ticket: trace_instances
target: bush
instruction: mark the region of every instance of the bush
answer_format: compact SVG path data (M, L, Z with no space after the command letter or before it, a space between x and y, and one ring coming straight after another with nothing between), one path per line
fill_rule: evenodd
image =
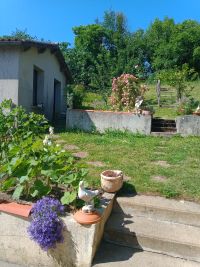
M83 85L79 84L77 85L72 85L68 86L68 98L72 97L72 104L73 108L82 108L82 104L85 96L86 94L85 87ZM70 107L70 104L69 105Z
M138 96L143 96L147 89L148 88L144 85L140 85L139 80L134 76L130 74L123 74L117 78L114 78L112 82L112 91L110 99L111 104L114 110L120 111L122 110L127 111L131 111L135 109L135 101Z
M25 140L32 135L33 139L37 138L40 134L44 134L48 127L48 123L44 116L38 114L32 113L28 113L20 106L15 107L11 100L4 100L0 105L0 161L4 161L7 157L7 152L9 145L19 145L21 141Z
M22 107L11 107L12 101L4 101L0 107L0 149L0 191L12 193L14 199L25 198L25 199L34 200L50 194L60 198L63 204L68 204L76 200L79 181L82 180L86 173L86 171L80 167L78 165L77 161L68 153L62 150L60 146L56 145L53 140L53 130L51 126L49 130L49 135L45 135L44 141L40 135L46 131L46 121L43 116L32 113L28 114L25 111Z

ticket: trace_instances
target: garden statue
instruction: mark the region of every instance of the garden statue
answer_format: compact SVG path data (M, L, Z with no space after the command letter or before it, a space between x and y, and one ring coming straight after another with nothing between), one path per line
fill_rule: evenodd
M94 190L94 191L86 189L85 190L84 183L83 181L80 181L79 186L78 195L79 199L82 199L86 204L82 207L82 211L85 212L90 212L94 211L94 202L93 198L101 193L100 192L99 190Z
M138 114L139 112L139 108L141 105L143 101L143 100L142 96L138 96L136 99L135 104L136 113Z
M85 204L82 208L82 209L77 211L74 215L74 218L78 223L83 224L93 224L99 222L101 219L101 215L95 210L94 205L94 197L99 195L101 192L98 190L90 190L85 188L84 186L84 182L82 181L81 180L79 184L78 197L85 202Z

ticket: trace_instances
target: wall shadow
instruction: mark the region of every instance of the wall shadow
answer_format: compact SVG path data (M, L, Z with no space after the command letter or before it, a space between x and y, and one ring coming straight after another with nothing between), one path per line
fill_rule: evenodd
M77 250L76 246L74 243L70 232L65 225L64 232L63 230L63 235L64 239L62 243L57 243L55 248L48 250L47 255L53 258L56 263L60 266L67 267L74 267L76 262L77 256L76 258Z

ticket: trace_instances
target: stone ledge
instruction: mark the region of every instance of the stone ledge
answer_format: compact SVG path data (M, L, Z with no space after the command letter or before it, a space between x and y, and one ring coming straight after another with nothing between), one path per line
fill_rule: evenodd
M101 209L98 210L102 214L102 218L99 223L91 225L81 225L75 222L71 213L62 218L65 224L64 238L64 242L57 245L55 249L52 249L47 252L43 251L35 242L30 239L27 233L27 228L30 222L30 218L24 218L6 213L0 212L0 260L17 264L24 266L33 267L90 267L94 256L102 238L104 230L104 226L112 210L113 203L115 194L104 193L101 200Z

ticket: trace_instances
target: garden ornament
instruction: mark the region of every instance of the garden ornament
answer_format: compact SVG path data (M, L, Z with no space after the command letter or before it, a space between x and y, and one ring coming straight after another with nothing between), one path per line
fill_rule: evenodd
M199 104L195 112L200 112L200 106Z
M135 104L135 108L137 113L139 113L139 108L141 105L143 101L143 100L142 96L138 96L136 99Z
M85 202L85 205L73 215L74 218L78 223L88 225L97 223L101 220L101 216L94 207L94 197L100 194L101 192L98 190L89 190L84 187L84 182L82 181L81 180L79 184L78 197L81 199Z
M81 199L86 203L82 208L82 211L88 213L86 212L90 212L94 211L94 200L93 202L94 197L100 194L100 191L98 190L94 190L94 191L86 189L85 190L84 183L83 181L80 181L79 185L78 196Z

